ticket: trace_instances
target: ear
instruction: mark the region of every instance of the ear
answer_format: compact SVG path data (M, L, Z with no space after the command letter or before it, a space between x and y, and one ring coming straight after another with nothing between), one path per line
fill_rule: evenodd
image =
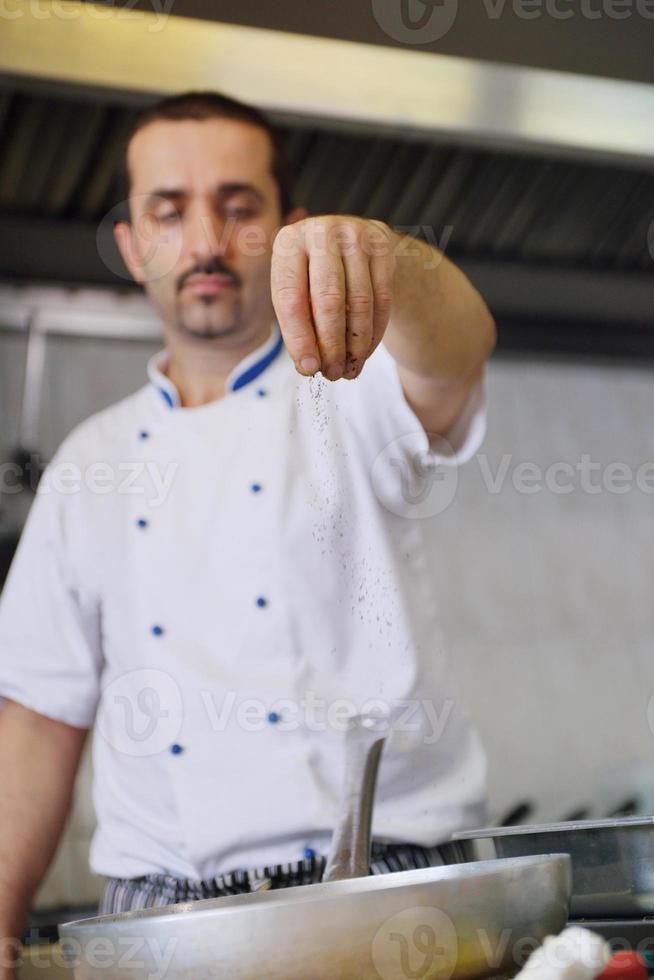
M294 223L309 216L308 210L304 207L297 207L288 212L283 223L286 225Z
M144 283L145 277L143 273L142 266L138 253L134 245L132 225L126 221L119 221L114 224L114 237L121 256L125 264L135 281L140 284Z

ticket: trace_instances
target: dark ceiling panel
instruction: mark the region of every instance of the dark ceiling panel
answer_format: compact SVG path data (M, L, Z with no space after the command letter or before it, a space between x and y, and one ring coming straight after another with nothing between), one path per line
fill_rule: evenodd
M297 173L297 201L313 213L349 213L375 217L441 245L467 268L479 268L493 289L499 269L510 268L509 279L523 279L520 322L527 322L523 312L531 302L536 317L548 298L547 276L533 291L524 285L533 273L551 270L561 299L553 313L563 322L574 318L597 317L607 304L593 307L584 275L592 275L593 289L606 272L616 284L610 317L632 319L632 309L642 329L654 331L654 301L648 319L642 289L654 273L654 173L480 148L412 141L382 133L371 136L288 123L281 134ZM119 201L117 174L124 138L134 118L135 104L95 103L84 97L0 88L0 225L11 240L0 243L0 278L39 278L71 282L96 282L130 288L130 279L114 273L101 261L95 245L97 224ZM497 295L511 312L514 298L505 277ZM577 295L569 277L586 284ZM108 264L120 269L118 256ZM107 248L116 249L110 234Z
M634 222L624 240L619 245L616 252L614 264L619 268L632 268L636 271L646 263L650 270L654 269L654 256L648 251L648 229L651 229L654 221L654 200L651 195L648 200L642 202L640 213L634 216Z
M89 146L85 170L80 181L78 193L79 215L90 220L96 219L103 215L116 204L117 184L117 175L121 162L124 140L131 125L134 114L131 110L112 108L102 112L102 116L95 119L96 126L94 142Z
M334 209L340 213L365 214L371 195L391 164L394 150L394 145L393 141L376 138L365 142L365 152L358 168L342 191L338 204ZM308 200L302 202L310 209L312 203Z
M420 223L436 229L450 223L449 217L456 208L459 201L467 195L473 184L480 162L486 155L478 152L453 149L442 159L442 168L435 173L430 189L430 194L423 208Z
M49 107L49 100L17 96L10 105L4 127L0 163L0 207L6 209L15 209L25 189L26 182L30 180L31 164L38 150Z
M296 183L297 195L300 202L312 200L316 213L320 213L334 198L338 194L337 185L335 181L335 171L342 156L342 147L339 142L338 136L334 134L324 134L321 138L315 140L310 154L305 157L303 164L299 169Z
M510 169L512 161L509 157L484 154L477 161L470 178L462 193L457 198L453 207L447 211L447 224L453 228L452 244L456 247L462 247L470 251L475 251L475 230L478 225L480 217L486 214L493 203L502 185L503 177Z
M403 5L415 23L426 13L429 27L422 33L404 29L397 12L400 0L373 0L363 3L346 0L318 0L308 3L297 0L277 0L273 3L245 3L241 0L159 0L98 0L102 5L154 11L167 10L174 15L383 45L491 61L654 83L654 4L646 0L541 0L413 0Z
M36 211L47 192L53 172L61 159L67 130L75 108L69 103L55 103L46 106L45 113L38 126L38 148L34 146L30 158L29 165L18 184L12 205L17 211Z
M499 158L503 164L491 198L487 200L484 208L477 211L468 239L471 250L476 253L491 254L495 253L499 228L506 228L514 209L516 202L531 186L536 168L533 161L525 158L507 159Z
M622 244L633 228L633 216L644 210L654 198L654 181L650 174L638 175L635 180L632 175L621 175L622 199L612 216L606 223L590 250L589 256L591 263L599 266L612 264Z
M305 130L295 129L293 130L288 130L284 133L283 144L287 155L295 172L300 173L308 157L315 139L314 134Z
M44 203L43 213L52 216L70 215L76 217L82 215L82 203L81 192L90 169L90 162L94 157L107 113L104 107L87 104L76 108L68 134L68 138L62 152L56 172Z
M362 212L362 216L388 221L398 197L410 181L415 168L419 166L421 158L424 153L424 147L418 146L408 143L398 143L394 147L385 171L375 183L369 187L368 201ZM403 214L403 223L410 223L410 215Z
M355 213L411 228L418 226L436 242L447 227L450 245L458 254L580 267L608 267L636 271L647 267L648 227L654 219L654 174L473 148L438 146L380 135L375 138L319 129L286 127L282 133L297 172L297 200L313 213ZM125 135L134 117L135 107L87 102L17 91L3 94L6 109L0 154L0 207L9 214L97 222L118 202L118 169Z
M391 224L398 225L404 223L410 226L418 224L437 172L444 152L442 148L433 146L427 146L414 162L411 172L404 186L400 188L389 214L389 220Z

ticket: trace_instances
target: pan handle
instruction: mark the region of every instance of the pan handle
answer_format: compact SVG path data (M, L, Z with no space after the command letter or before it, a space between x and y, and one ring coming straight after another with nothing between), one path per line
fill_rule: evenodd
M376 781L382 749L386 739L386 720L372 716L356 716L351 719L345 738L345 775L338 822L334 831L322 881L326 882L369 876L372 818Z

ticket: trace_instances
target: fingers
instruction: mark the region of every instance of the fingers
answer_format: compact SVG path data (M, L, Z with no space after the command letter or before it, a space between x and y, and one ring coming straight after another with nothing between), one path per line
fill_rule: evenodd
M312 249L309 255L309 284L314 326L319 349L322 374L329 380L337 380L343 376L346 363L346 316L345 277L342 258L334 248L324 249Z
M301 374L313 374L319 370L330 380L357 378L367 359L382 339L390 318L393 286L394 260L389 247L388 230L381 222L324 217L304 220L280 230L273 249L271 279L273 303L289 353ZM367 238L377 239L377 249L367 248Z
M369 357L380 343L388 326L391 314L393 293L393 280L395 265L394 257L389 250L386 254L372 255L370 262L370 272L374 301L372 324L372 337L370 346L366 356Z
M274 243L271 267L271 285L273 306L283 334L285 345L299 372L304 375L312 375L321 369L321 357L314 328L309 291L308 258L302 241L292 224L280 230Z
M349 380L358 376L371 349L373 337L374 294L368 257L360 251L356 251L351 254L346 253L343 257L347 300L346 307L346 362L343 376Z
M321 353L323 375L331 381L341 378L352 379L359 375L372 344L374 299L368 257L361 234L361 223L336 223L329 229L324 248L311 250L309 254L310 292L315 326Z

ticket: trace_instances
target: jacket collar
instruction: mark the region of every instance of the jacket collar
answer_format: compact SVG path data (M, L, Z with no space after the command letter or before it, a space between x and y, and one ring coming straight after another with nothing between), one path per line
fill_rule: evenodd
M261 345L242 359L229 374L226 380L226 392L235 392L248 385L258 378L280 354L284 345L279 325L275 319L272 326L270 337ZM167 349L163 349L152 356L148 361L147 372L150 382L159 392L167 406L172 409L181 407L181 400L177 389L166 373L169 360L169 353Z

